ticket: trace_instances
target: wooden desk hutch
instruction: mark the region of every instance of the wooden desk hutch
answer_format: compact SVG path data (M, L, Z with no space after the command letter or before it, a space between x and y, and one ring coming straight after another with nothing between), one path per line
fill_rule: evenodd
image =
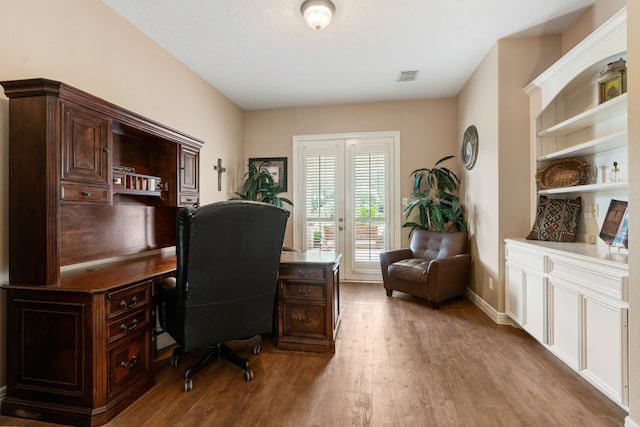
M199 152L203 142L62 83L45 79L1 82L9 101L9 285L3 287L7 294L7 393L2 405L1 414L82 426L103 425L153 385L152 358L152 301L155 282L175 272L175 257L159 249L175 247L175 220L178 207L198 202ZM111 259L109 265L97 261Z

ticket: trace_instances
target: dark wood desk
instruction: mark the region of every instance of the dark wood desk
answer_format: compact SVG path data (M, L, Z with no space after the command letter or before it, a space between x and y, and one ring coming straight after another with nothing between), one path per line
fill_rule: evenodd
M2 415L23 417L79 426L103 425L154 385L152 362L153 295L157 284L164 278L175 274L176 257L170 252L95 265L61 273L60 284L43 286L13 285L2 286L7 294L7 393L1 408ZM278 320L278 345L280 349L329 353L335 353L335 339L339 326L339 254L331 253L313 254L283 252L280 270Z
M2 403L2 414L50 421L67 425L92 426L104 424L154 385L152 341L152 299L155 286L158 281L174 273L176 266L175 256L156 255L99 265L61 273L61 284L44 286L9 285L2 287L7 293L7 394Z
M331 252L313 253L309 252L305 253L284 251L281 259L278 288L278 322L277 345L279 349L335 354L335 340L339 330L340 322L339 273L339 261L342 254Z

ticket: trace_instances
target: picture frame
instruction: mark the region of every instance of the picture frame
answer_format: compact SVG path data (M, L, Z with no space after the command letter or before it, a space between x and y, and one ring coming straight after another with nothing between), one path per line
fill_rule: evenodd
M287 182L287 157L270 157L266 158L250 158L248 163L259 167L265 163L269 163L262 167L269 172L273 179L275 184L280 185L285 193L288 187Z
M612 199L603 223L599 236L607 245L612 246L628 248L628 202Z
M626 78L626 62L623 58L619 60L609 63L597 77L598 81L599 95L599 104L603 103L621 95L627 91Z
M624 93L622 75L617 75L605 81L600 83L601 103L605 102L618 96L623 93Z

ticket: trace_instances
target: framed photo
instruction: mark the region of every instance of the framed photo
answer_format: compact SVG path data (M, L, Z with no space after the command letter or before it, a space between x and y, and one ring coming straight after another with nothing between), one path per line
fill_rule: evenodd
M610 79L600 83L601 87L601 103L605 102L618 96L623 93L623 84L621 75L618 75Z
M626 92L626 62L623 58L619 60L609 63L597 77L599 86L599 103L602 103L612 99Z
M600 232L599 237L608 245L628 248L628 214L627 209L628 201L611 200L609 207Z
M276 157L274 158L250 158L249 163L258 167L262 166L263 169L269 172L273 179L275 184L280 185L285 193L287 190L287 157Z

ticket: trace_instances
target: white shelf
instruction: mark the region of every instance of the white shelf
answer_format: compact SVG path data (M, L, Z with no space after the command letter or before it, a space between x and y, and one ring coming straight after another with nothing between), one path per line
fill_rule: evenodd
M539 132L538 137L565 136L615 117L627 114L627 94L625 93L619 96L601 104L595 107Z
M624 190L628 189L628 184L625 180L624 182L605 183L599 184L591 184L557 188L540 190L538 192L539 195L561 194L570 193L579 193L601 191L605 191Z
M576 157L590 155L613 149L627 147L627 131L609 135L609 136L589 141L570 147L540 156L536 160L540 162L572 157Z

